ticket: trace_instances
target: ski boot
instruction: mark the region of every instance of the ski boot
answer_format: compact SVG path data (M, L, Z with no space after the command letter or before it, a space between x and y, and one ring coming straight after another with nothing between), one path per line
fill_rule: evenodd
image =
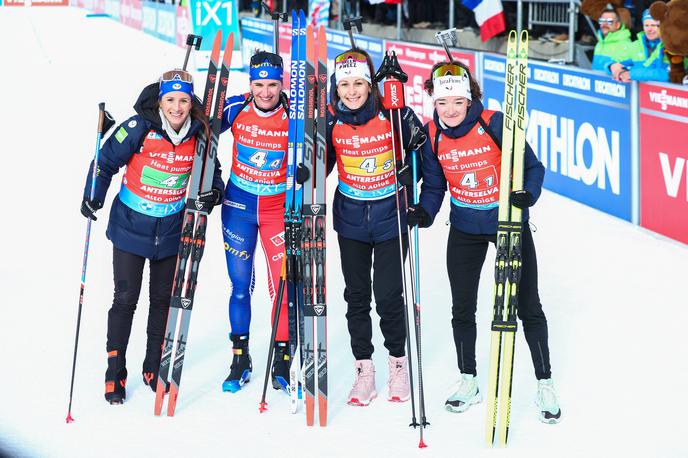
M410 397L410 393L408 369L408 362L406 356L398 357L399 358L389 355L389 369L388 392L388 401L393 402L406 402Z
M373 363L371 359L359 360L355 361L356 377L353 386L349 394L347 404L353 406L367 406L377 395L375 387L375 371Z
M240 390L242 386L250 381L252 370L252 361L249 352L249 335L234 335L230 334L230 339L233 344L233 351L234 355L232 361L229 374L223 383L222 388L224 392L230 392L234 393Z
M119 350L113 350L108 352L108 365L105 376L105 398L111 405L122 404L126 397L126 393L125 388L127 375L126 362L124 354L120 354Z
M561 411L552 379L548 379L538 380L538 389L535 402L539 409L539 418L543 423L552 424L558 423L561 419Z
M290 392L290 368L291 360L289 350L289 342L285 341L276 341L274 345L274 355L272 369L271 373L272 385L275 390L282 390L289 394Z
M451 412L458 413L466 411L472 404L476 404L482 402L482 396L479 391L476 376L471 374L461 374L461 377L457 383L453 393L450 395L445 403L445 409Z
M161 357L161 346L153 350L148 349L143 364L142 375L144 384L150 387L153 392L156 392L157 388L158 374Z

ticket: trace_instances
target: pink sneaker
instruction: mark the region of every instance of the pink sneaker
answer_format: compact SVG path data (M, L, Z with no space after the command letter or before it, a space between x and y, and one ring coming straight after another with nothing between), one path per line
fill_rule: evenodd
M355 364L356 372L356 377L352 388L349 394L348 404L354 406L367 406L377 395L375 387L375 370L372 360L368 359L369 360L357 360Z
M389 356L389 369L388 392L388 400L391 402L406 402L410 397L410 392L407 361L407 357L405 356L397 358L398 357Z

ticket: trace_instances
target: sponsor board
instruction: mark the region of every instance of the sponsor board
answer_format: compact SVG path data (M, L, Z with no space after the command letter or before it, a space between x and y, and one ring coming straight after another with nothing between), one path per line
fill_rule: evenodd
M156 5L157 14L155 31L154 35L160 39L172 43L177 43L176 27L177 11L177 7L174 5L161 3Z
M429 78L432 67L435 63L448 60L444 48L436 46L413 44L394 41L386 41L385 49L395 51L403 71L408 74L409 80L404 86L406 106L411 107L423 123L430 121L434 110L431 97L427 95L423 87L425 81ZM451 52L455 59L464 63L468 66L472 73L475 73L475 53L457 50Z
M194 34L203 36L200 51L197 55L196 60L198 69L207 69L213 44L213 40L218 30L222 30L223 40L223 48L226 40L230 33L234 33L234 50L240 49L241 42L238 11L238 0L190 0L189 4L190 22Z
M526 138L546 170L544 186L548 189L628 221L632 219L631 158L631 137L630 86L610 80L606 75L564 67L529 61L527 101L528 123ZM484 102L487 109L500 110L504 92L505 57L485 54L483 58L483 80Z
M641 83L640 88L640 225L651 230L679 241L688 244L688 142L688 90L675 85L647 83Z

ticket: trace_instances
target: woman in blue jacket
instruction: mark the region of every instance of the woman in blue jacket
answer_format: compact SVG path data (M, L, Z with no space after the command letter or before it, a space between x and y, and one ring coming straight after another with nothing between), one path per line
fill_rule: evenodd
M125 385L127 376L126 353L134 314L140 291L145 260L149 259L150 275L150 305L148 318L146 355L143 364L143 381L155 391L180 239L186 190L193 162L197 136L204 130L208 134L208 123L199 100L194 96L192 75L180 69L164 72L159 81L143 89L134 107L137 114L122 123L103 145L99 155L94 198L90 199L92 165L86 181L81 212L87 218L96 219L95 212L102 207L112 178L122 167L127 166L119 192L113 201L106 234L113 244L114 300L108 314L106 350L108 357L107 361L105 399L112 404L122 404L126 396ZM211 191L201 194L198 198L210 207L220 203L223 186L219 164L216 160L216 167Z
M447 266L452 295L452 325L459 369L461 376L454 393L450 395L445 404L446 409L452 412L462 412L483 399L478 388L475 352L477 295L480 276L488 246L496 240L501 157L502 113L484 109L480 100L482 96L480 87L464 64L443 62L434 66L431 78L424 85L433 98L435 109L432 121L426 125L428 139L422 150L422 165L423 181L419 204L408 209L409 226L430 227L440 207L448 186L451 196L450 225L447 249ZM528 226L528 207L534 205L540 195L544 176L544 167L536 158L530 146L526 146L524 181L524 189L511 194L511 204L523 209L522 274L520 282L518 316L522 320L526 339L530 348L538 384L537 401L542 421L552 423L559 421L561 414L551 378L547 324L538 295L536 258L532 235Z

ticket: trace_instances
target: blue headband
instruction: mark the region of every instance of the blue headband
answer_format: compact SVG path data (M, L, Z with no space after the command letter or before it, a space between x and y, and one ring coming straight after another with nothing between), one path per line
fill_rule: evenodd
M654 20L651 15L649 11L649 9L645 9L642 14L642 22L649 19L650 20Z
M265 79L269 79L283 81L283 71L282 67L275 66L268 63L269 62L265 62L258 65L251 65L250 70L250 81Z
M189 94L193 99L194 92L193 83L183 81L176 76L174 80L162 81L160 83L159 98L162 98L164 94L175 91L183 92Z

